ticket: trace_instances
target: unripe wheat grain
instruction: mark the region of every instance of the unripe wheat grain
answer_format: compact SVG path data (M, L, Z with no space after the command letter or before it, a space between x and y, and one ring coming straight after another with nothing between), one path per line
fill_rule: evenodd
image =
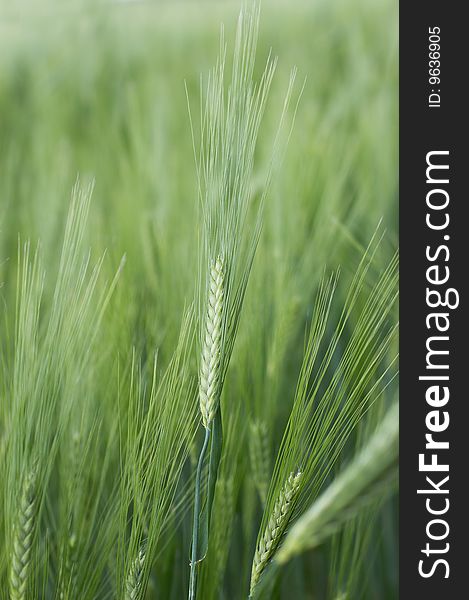
M211 264L206 322L203 343L199 379L199 392L200 408L204 427L208 430L218 408L220 388L220 367L222 332L222 323L224 304L224 262L222 257L218 256L216 260Z
M24 600L26 596L31 560L32 545L36 521L36 506L37 502L36 489L36 469L34 468L26 477L24 481L14 533L13 548L13 553L11 559L10 575L9 579L10 595L10 600Z
M145 553L143 549L140 549L136 558L132 561L126 581L125 600L138 600L142 585L142 576L145 559Z
M252 566L250 590L251 595L263 571L274 553L279 542L288 524L296 497L299 490L302 475L301 471L296 473L291 473L281 490L263 534L257 545Z

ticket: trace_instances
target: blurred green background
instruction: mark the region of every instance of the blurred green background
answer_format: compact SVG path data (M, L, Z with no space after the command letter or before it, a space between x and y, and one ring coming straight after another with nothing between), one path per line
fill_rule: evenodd
M24 237L40 238L51 262L72 186L77 176L96 178L90 234L95 250L108 249L115 263L126 252L128 260L127 276L135 278L150 296L158 292L158 276L172 286L173 298L188 299L194 282L197 195L195 167L185 88L186 83L194 121L198 126L200 79L214 63L218 48L220 25L223 21L228 42L233 38L240 2L20 2L2 4L0 25L0 255L4 259L16 254L18 231ZM276 221L282 237L297 248L325 234L316 230L321 225L336 242L329 247L316 245L316 252L324 252L323 260L336 264L349 234L366 243L382 217L391 238L395 241L397 204L397 12L395 3L387 0L318 0L313 2L264 0L258 56L259 72L270 49L280 59L259 146L259 171L268 158L290 71L296 65L298 89L306 79L286 157L274 180L265 219ZM154 266L155 243L160 251L184 256L185 272L176 272L164 257ZM2 261L0 276L5 282L10 265Z

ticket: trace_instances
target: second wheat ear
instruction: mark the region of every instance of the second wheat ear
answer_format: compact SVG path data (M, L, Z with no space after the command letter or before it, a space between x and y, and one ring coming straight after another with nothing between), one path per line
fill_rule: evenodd
M142 585L142 577L145 561L145 551L143 547L139 551L137 556L131 563L127 578L125 593L125 600L138 600L140 596Z
M300 488L302 476L301 472L291 473L280 492L263 533L257 545L252 566L250 589L251 596L262 573L268 564L276 549L288 525Z
M36 488L37 480L37 472L35 467L27 475L24 480L15 529L10 571L10 600L25 600L27 593L31 562L32 547L36 524L37 508L37 492Z

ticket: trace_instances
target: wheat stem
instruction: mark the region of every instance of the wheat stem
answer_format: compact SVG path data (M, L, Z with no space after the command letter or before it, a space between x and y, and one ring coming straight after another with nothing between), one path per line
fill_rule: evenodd
M205 455L210 439L210 430L206 428L204 441L199 458L196 475L194 502L193 531L192 532L192 544L190 570L189 595L189 600L195 600L196 595L197 575L197 566L198 536L200 513L200 506L201 478Z
M32 545L36 522L36 507L37 503L36 488L36 470L34 467L24 479L18 514L14 532L13 549L10 571L9 583L10 593L10 600L24 600L26 596L31 560Z
M211 264L209 276L209 285L205 331L204 335L199 376L199 391L200 407L204 428L209 428L218 407L220 390L220 367L222 332L222 323L224 304L224 262L222 257L218 256L216 260Z
M301 471L295 473L291 473L281 490L263 534L257 545L252 566L250 589L251 595L263 571L274 553L283 534L288 524L291 514L300 486L302 475Z

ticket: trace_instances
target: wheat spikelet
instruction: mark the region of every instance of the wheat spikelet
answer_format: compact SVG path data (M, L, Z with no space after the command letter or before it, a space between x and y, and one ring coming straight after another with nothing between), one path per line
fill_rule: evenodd
M222 332L222 322L224 303L224 262L222 257L218 256L216 260L211 264L205 333L203 343L199 379L199 396L203 425L208 429L215 415L219 403L220 379L220 363Z
M10 600L24 600L26 596L31 559L32 544L33 540L36 521L36 506L37 502L36 491L36 469L34 468L25 478L23 485L18 514L14 532L13 551L11 562L9 582L10 592Z
M274 553L277 546L286 528L291 515L292 508L298 492L301 480L302 473L298 472L296 473L291 473L281 490L279 496L276 501L271 515L261 538L258 543L254 557L252 567L250 589L251 594L268 562Z
M126 581L125 600L136 600L139 598L142 585L142 577L145 559L145 550L140 549L136 558L132 561Z
M265 505L268 488L270 472L270 461L268 437L268 429L265 421L257 420L250 423L250 428L249 445L251 466L253 474L254 482L256 486L263 505Z

